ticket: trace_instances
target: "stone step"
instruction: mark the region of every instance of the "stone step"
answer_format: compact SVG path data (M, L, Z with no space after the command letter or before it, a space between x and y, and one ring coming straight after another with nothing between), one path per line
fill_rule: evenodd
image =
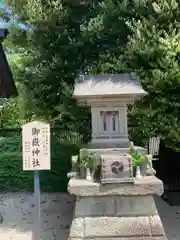
M94 217L90 216L86 217L78 217L73 219L70 231L70 238L72 239L76 238L77 239L112 239L113 237L116 239L137 239L141 240L148 239L144 237L149 237L149 239L154 239L158 240L160 239L167 240L162 223L158 214L151 216L146 215L144 216L134 216L136 217L128 216L121 217L107 216L102 216Z

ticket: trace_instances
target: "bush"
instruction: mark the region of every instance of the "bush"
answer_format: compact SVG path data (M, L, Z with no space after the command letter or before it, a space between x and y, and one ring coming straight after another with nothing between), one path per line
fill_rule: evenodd
M22 171L22 165L21 142L21 136L16 136L14 137L8 137L0 139L0 191L20 191L24 190L29 191L33 191L33 172ZM46 191L53 192L58 191L65 192L67 188L68 179L67 178L67 174L71 168L71 155L77 155L79 151L79 147L75 144L72 144L71 141L66 141L66 143L61 143L55 136L51 136L51 171L40 171L40 177L41 191Z

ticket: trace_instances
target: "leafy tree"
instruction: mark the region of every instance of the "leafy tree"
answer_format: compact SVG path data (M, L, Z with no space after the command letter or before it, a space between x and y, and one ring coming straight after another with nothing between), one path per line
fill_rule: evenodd
M17 0L15 5L12 1L4 1L6 8L2 15L6 21L9 21L10 25L9 29L11 34L5 43L5 46L9 54L16 54L18 58L14 72L16 79L22 83L27 94L26 105L26 110L29 110L29 115L48 120L53 124L57 124L61 118L63 127L81 129L84 117L84 113L76 107L76 102L71 99L72 92L75 79L86 67L93 59L97 57L96 44L89 42L90 37L85 34L83 30L91 18L98 10L99 1L94 1L93 4L85 1L63 1L57 0L51 1L33 0L25 1ZM76 116L80 116L78 122ZM6 10L9 9L10 15Z
M6 8L2 15L10 24L10 34L8 39L4 44L9 53L17 56L14 72L17 80L22 82L27 93L31 96L30 101L26 99L27 105L26 110L30 106L33 115L40 118L45 118L56 124L62 118L63 126L68 124L67 128L74 126L74 121L82 130L82 124L85 115L76 107L76 103L71 99L72 91L75 79L77 75L82 72L89 72L96 65L101 54L109 54L109 45L112 39L121 44L124 42L124 36L116 40L117 35L114 31L109 32L109 30L120 26L122 30L126 27L122 20L115 22L112 13L104 18L102 14L107 5L102 1L85 2L83 1L62 1L58 0L50 2L48 1L37 1L33 0L29 1L16 1L15 6L12 1L4 0ZM111 44L113 48L115 44ZM79 120L77 123L77 116Z
M98 62L94 65L93 72L99 73L138 72L144 88L149 94L140 101L134 106L130 109L129 118L131 124L139 126L133 135L135 142L143 144L151 136L159 135L163 138L168 146L179 151L180 133L179 103L180 97L180 72L179 74L180 67L179 63L180 57L180 3L175 0L171 0L143 1L135 0L133 1L119 3L119 1L104 1L105 5L105 9L100 18L103 19L103 31L112 22L114 27L113 31L115 38L111 37L111 41L107 52L102 53ZM122 39L122 35L124 40L123 44L119 44L118 39ZM120 29L120 22L123 22L125 27ZM109 37L111 34L111 28L108 28L110 32ZM100 32L96 34L100 35Z
M165 141L168 146L176 150L179 150L180 134L180 120L179 116L180 102L180 72L179 58L180 34L180 5L178 1L172 0L165 1L149 1L144 3L144 8L148 6L149 15L142 16L135 20L129 21L128 24L132 32L127 45L124 56L130 68L138 72L141 77L143 85L148 94L144 99L137 104L132 113L137 124L144 126L145 135L160 135Z
M64 127L73 129L82 126L82 122L87 120L71 98L72 91L75 79L80 73L108 73L137 72L140 76L144 87L148 94L131 109L130 113L133 123L143 126L140 138L152 135L161 135L171 147L178 148L180 135L179 124L179 32L180 9L178 0L158 0L152 1L144 0L116 1L112 0L90 1L74 0L76 1L60 0L47 1L39 0L17 0L15 5L9 0L4 1L11 14L7 12L2 15L11 22L10 34L6 44L8 52L19 55L18 66L15 70L16 78L21 81L31 96L29 103L36 115L51 120L53 124L58 123L60 118Z

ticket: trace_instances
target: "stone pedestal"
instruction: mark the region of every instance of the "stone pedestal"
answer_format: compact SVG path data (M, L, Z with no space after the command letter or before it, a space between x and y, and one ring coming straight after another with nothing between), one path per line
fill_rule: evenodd
M134 182L134 184L130 183L124 184L107 184L103 185L99 183L95 183L81 179L71 179L68 186L68 191L72 194L77 196L74 217L70 231L70 239L75 240L86 239L105 240L103 239L116 240L123 240L127 239L136 240L167 240L154 200L153 195L162 195L163 191L163 184L160 180L153 176L148 176Z

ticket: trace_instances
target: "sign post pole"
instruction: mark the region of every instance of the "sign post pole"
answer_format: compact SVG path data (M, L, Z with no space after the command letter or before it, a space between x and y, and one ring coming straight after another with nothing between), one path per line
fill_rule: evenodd
M33 240L40 240L41 226L41 222L40 205L40 190L39 175L39 171L34 171L34 195L35 211L35 218L34 225Z
M23 125L22 130L22 140L23 152L22 150L23 156L23 170L26 171L34 171L34 198L35 208L34 217L34 221L33 240L40 240L41 231L41 227L40 204L40 188L39 175L39 171L45 170L49 170L51 169L50 146L50 125L42 122L36 121Z

